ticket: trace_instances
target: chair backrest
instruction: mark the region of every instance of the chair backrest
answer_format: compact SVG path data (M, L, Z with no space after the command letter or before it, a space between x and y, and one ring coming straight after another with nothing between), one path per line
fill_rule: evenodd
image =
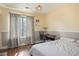
M44 32L42 31L39 32L40 38L41 39L43 39L44 35Z

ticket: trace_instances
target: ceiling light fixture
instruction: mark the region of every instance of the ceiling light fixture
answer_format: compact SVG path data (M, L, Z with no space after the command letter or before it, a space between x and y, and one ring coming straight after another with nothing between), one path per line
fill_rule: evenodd
M29 7L25 7L27 9L31 9Z
M41 10L42 8L41 4L40 6L39 4L36 8L36 10Z

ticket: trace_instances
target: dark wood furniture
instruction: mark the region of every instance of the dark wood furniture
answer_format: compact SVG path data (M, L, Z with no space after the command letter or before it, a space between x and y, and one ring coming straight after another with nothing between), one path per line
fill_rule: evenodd
M54 35L47 34L45 35L46 39L47 40L55 40L56 36Z
M44 32L42 31L38 33L40 34L40 39L44 41L49 40L55 40L56 36L57 35L52 35Z

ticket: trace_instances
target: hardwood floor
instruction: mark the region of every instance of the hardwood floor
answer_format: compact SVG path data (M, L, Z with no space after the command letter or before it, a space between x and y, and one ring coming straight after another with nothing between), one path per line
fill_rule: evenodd
M0 53L7 53L7 56L28 56L29 51L32 46L33 45L24 45L26 46L22 46L15 48L10 48L6 50L2 51L0 51Z

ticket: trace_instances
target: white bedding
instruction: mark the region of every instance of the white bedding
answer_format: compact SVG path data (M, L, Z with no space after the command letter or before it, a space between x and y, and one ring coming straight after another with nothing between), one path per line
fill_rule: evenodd
M60 40L52 41L43 43L37 44L32 47L30 51L30 54L34 56L79 56L79 43L76 43L72 40L74 39L66 38L61 38Z

